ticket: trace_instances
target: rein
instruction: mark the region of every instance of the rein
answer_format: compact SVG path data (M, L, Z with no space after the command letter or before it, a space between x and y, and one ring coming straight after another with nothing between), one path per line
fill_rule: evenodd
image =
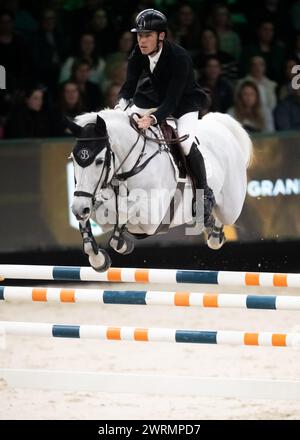
M134 113L129 116L130 126L138 133L138 137L135 143L119 167L114 176L118 180L123 181L141 172L147 165L156 155L162 151L164 145L169 144L175 144L180 143L184 141L189 138L188 134L178 137L171 139L166 140L165 138L159 138L155 132L150 129L153 134L154 134L154 138L146 135L144 131L139 129L136 121L134 118L135 115L140 116L136 113ZM131 170L120 174L116 174L121 167L129 156L138 142L141 136L144 140L143 148L135 164ZM139 165L140 162L144 154L147 139L148 140L158 144L160 148L147 159L143 164Z
M137 139L135 143L131 148L129 152L116 171L113 177L118 180L120 181L124 181L133 176L141 172L154 157L159 153L160 153L160 149L159 149L140 165L139 165L142 159L145 154L146 140L148 140L144 137L143 136L144 140L143 145L141 152L138 157L136 162L132 168L132 169L126 172L121 173L117 174L117 172L122 166L125 162L137 144L141 136L141 131L138 131L138 135ZM148 138L151 139L153 138Z
M133 116L141 116L136 113L132 113L129 117L131 127L141 135L145 140L149 140L154 142L158 144L175 144L180 143L188 139L189 138L189 134L184 135L179 137L179 136L173 139L168 139L167 142L165 138L159 138L159 137L155 135L157 139L154 139L146 135L144 131L140 130L136 121Z

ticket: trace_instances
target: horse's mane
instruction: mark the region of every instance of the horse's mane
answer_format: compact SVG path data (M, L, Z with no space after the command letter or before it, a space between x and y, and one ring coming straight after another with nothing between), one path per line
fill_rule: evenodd
M76 116L75 121L77 124L83 127L88 124L92 123L96 123L96 119L98 115L106 121L104 122L111 122L115 121L119 123L120 123L120 119L124 119L124 123L125 121L129 124L128 116L125 112L121 110L116 110L107 108L97 112L92 112L84 113L80 115Z

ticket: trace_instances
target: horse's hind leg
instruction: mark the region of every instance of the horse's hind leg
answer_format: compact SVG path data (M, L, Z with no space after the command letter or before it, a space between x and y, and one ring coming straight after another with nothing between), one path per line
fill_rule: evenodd
M205 228L205 232L206 232L208 237L207 240L207 244L210 249L216 250L220 249L223 245L225 243L226 239L224 232L224 226L220 220L218 220L218 218L213 216L212 221L210 226Z

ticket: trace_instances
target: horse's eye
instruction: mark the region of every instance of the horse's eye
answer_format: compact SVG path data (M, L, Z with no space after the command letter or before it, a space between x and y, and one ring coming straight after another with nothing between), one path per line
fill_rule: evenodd
M95 165L99 165L103 164L104 160L101 158L98 159L97 158L95 163L97 164Z

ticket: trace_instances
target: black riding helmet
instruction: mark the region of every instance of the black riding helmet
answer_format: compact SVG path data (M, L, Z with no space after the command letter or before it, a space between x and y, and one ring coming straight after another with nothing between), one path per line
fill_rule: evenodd
M167 33L167 19L165 15L159 11L152 9L146 9L138 14L135 20L135 28L131 29L131 32L137 32L141 33L146 32L163 32Z

